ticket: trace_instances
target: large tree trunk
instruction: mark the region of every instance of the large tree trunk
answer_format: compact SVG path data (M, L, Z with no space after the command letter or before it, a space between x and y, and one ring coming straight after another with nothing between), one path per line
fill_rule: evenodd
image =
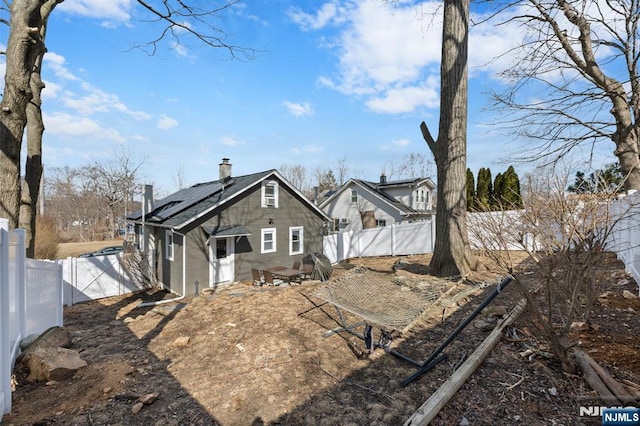
M422 133L435 158L438 183L436 221L436 239L433 256L430 265L432 273L444 276L467 275L475 264L469 247L466 218L467 203L466 196L466 151L468 80L467 65L468 29L469 15L469 0L446 0L444 8L441 72L441 98L438 141L433 139L425 123L420 124Z
M45 86L41 78L42 62L46 51L44 43L48 18L55 7L62 0L46 0L40 9L40 16L41 20L39 30L40 39L42 42L41 49L36 58L30 80L30 85L32 92L32 99L27 105L26 111L27 123L27 156L25 168L25 184L22 189L19 222L19 226L25 230L27 247L26 252L27 257L33 258L35 253L36 223L38 197L41 189L43 168L42 163L42 138L44 131L41 106L42 104L41 93Z
M32 91L30 87L30 80L36 58L43 47L39 34L39 29L41 24L40 9L43 1L29 0L15 0L11 5L10 31L7 45L4 95L0 104L0 217L8 218L10 229L18 226L21 195L20 172L21 165L20 158L22 139L26 123L26 108L32 97Z

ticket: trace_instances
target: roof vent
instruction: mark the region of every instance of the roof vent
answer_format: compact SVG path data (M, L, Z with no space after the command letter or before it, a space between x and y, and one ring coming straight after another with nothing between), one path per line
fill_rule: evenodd
M387 179L385 174L383 172L380 176L380 180L379 183L381 184L385 184L387 183Z

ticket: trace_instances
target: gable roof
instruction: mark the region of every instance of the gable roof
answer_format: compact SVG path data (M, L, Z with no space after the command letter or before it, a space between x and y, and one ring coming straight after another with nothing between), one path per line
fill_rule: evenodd
M374 182L352 178L320 204L320 207L323 208L330 203L344 191L354 185L359 187L370 193L377 198L404 214L419 214L424 212L418 211L399 201L385 192L385 189L401 187L416 187L425 184L434 190L435 185L430 178L421 178L407 179L385 182L386 183Z
M291 190L296 193L308 207L325 219L330 220L327 215L307 198L274 169L257 173L197 184L180 190L166 197L154 202L153 210L145 215L144 222L149 225L178 229L182 228L211 211L229 202L238 196L261 182L275 177ZM143 221L141 209L127 216L127 220L139 223Z

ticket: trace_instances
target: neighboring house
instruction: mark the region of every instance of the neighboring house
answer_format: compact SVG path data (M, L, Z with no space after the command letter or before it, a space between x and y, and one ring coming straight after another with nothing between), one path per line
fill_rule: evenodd
M331 219L274 169L244 176L232 176L229 160L225 158L220 165L220 180L193 185L154 202L151 187L146 187L143 209L128 216L128 220L136 226L136 246L146 253L150 253L157 278L165 287L181 295L194 295L197 280L199 289L239 281L251 281L251 269L277 265L289 267L297 260L310 253L322 253L324 226Z
M356 230L378 226L382 226L430 219L435 213L433 201L436 187L432 180L428 178L407 179L387 182L386 177L382 175L378 183L356 179L351 179L320 204L320 208L333 219L333 230L337 232Z

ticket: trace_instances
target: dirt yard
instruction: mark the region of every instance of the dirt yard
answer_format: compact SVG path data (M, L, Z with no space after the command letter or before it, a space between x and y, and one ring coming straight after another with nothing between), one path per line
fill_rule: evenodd
M314 290L326 284L305 280L302 285L264 288L241 283L190 299L147 307L137 307L141 302L176 297L159 291L138 294L75 305L65 311L65 327L71 332L73 346L89 364L69 380L51 383L28 383L23 367L16 368L17 388L13 395L13 411L2 419L5 425L333 425L401 425L452 373L457 367L491 332L472 323L446 348L447 359L404 388L400 382L417 370L413 365L379 349L369 355L362 340L346 332L324 337L327 331L341 325L335 307L314 296ZM531 327L526 311L506 333L498 344L432 423L440 425L513 425L600 425L599 417L579 417L579 406L602 405L581 377L564 373L537 332ZM573 334L580 347L604 366L617 380L640 384L640 300L622 298L623 289L638 294L638 287L615 258L607 253L607 266L599 274L598 293L612 292L597 302L593 314L593 327ZM409 331L394 338L391 348L414 360L424 361L493 289L498 278L487 272L473 283L450 283L448 304L438 300L416 322ZM356 266L364 266L395 282L420 285L429 280L425 273L430 256L359 258L335 267L334 279ZM516 282L496 297L491 306L503 306L510 311L522 295ZM135 414L132 408L138 397L156 392L158 399ZM496 324L492 317L483 314L479 317L487 324ZM469 297L449 302L464 291ZM360 320L348 314L348 322Z

